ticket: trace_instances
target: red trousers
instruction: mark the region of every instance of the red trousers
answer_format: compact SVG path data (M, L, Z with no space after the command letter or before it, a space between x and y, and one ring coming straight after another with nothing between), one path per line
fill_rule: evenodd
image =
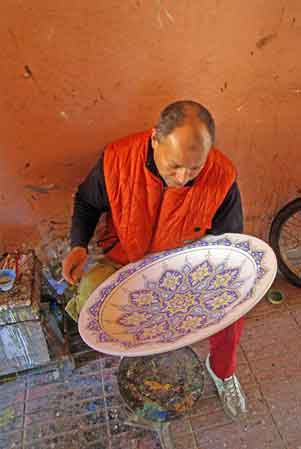
M244 319L241 318L230 326L210 337L210 365L215 374L220 378L224 379L230 376L235 372L237 363L237 346L239 342L242 331Z

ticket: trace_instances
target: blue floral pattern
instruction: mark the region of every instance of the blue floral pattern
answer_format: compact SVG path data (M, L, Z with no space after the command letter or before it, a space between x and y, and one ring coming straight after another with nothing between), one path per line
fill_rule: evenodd
M128 292L128 304L119 307L121 313L118 324L126 328L126 332L133 336L132 343L126 342L121 339L114 339L101 328L99 321L99 311L106 297L122 282L138 271L172 254L176 254L183 251L183 247L152 255L140 261L130 265L112 277L112 282L99 290L99 300L89 308L88 329L96 333L101 342L114 341L126 347L132 347L151 342L172 342L190 333L220 321L227 312L252 296L256 282L264 276L265 272L262 262L264 255L264 251L256 251L252 249L249 241L232 242L229 238L211 238L197 241L184 248L190 249L215 245L232 246L249 254L256 263L257 271L256 279L247 294L241 297L240 288L244 281L241 276L241 267L228 266L228 261L215 265L208 260L198 264L194 265L186 261L180 270L166 268L156 281L145 279L143 288Z

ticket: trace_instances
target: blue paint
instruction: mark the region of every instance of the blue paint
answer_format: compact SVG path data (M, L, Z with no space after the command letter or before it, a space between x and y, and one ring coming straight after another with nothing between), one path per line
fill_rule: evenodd
M87 410L91 412L96 412L97 410L97 406L95 402L87 404Z

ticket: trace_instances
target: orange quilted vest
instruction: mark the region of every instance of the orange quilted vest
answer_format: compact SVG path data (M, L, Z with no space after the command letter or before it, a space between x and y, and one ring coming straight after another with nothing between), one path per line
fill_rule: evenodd
M222 203L236 177L236 171L230 160L218 150L213 147L210 151L205 165L191 187L173 188L164 188L162 181L148 170L146 166L148 142L152 132L148 131L129 136L107 146L104 153L104 172L106 187L110 205L110 213L108 217L105 235L100 236L101 245L108 256L114 261L123 265L137 260L149 253L156 252L183 246L188 241L202 237L211 226L212 220L217 210Z

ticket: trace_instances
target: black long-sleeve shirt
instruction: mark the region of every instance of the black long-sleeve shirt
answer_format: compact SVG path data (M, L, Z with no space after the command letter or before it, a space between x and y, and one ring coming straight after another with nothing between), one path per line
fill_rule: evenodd
M97 163L85 179L79 186L75 196L74 207L71 230L71 247L80 246L87 247L96 227L101 214L110 210L110 205L106 189L103 165L103 159L101 155ZM240 193L237 183L234 182L221 205L213 218L212 227L207 233L218 235L226 232L243 233L243 218ZM153 156L153 149L149 140L149 143L146 166L154 175L159 177L166 186L165 181L161 177L155 164ZM194 183L192 180L186 185L190 186Z

